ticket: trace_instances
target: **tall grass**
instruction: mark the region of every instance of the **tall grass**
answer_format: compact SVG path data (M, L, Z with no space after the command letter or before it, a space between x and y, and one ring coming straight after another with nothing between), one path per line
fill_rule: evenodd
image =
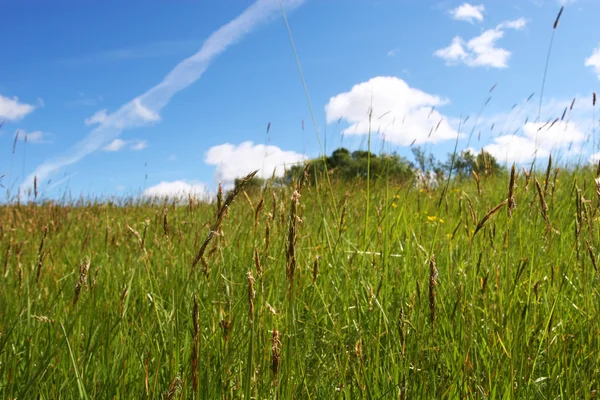
M371 176L350 183L338 180L326 170L324 176L308 176L308 167L287 187L268 182L260 193L245 193L242 186L257 172L250 173L236 189L225 195L220 185L215 204L188 199L188 204L137 202L20 203L0 206L1 289L0 294L0 399L43 398L283 398L404 398L596 398L600 376L600 339L598 269L600 186L597 172L588 167L559 167L550 159L545 171L525 170L519 175L515 166L501 174L473 173L473 180L450 176L437 188L413 182L394 183ZM319 134L288 21L285 21L319 141ZM553 37L546 62L540 98L540 112ZM459 148L456 140L450 171Z
M0 297L0 397L5 398L114 398L466 398L592 398L598 389L599 303L597 261L598 235L595 171L585 168L574 170L561 169L546 191L533 170L535 187L526 188L524 175L481 176L480 194L474 181L453 179L444 194L444 208L436 207L442 189L371 181L370 201L377 215L367 221L372 236L367 252L362 247L366 209L364 195L345 195L366 189L366 182L350 185L332 180L336 204L344 204L343 222L331 214L319 214L315 192L329 209L334 201L316 186L271 187L262 195L266 212L258 213L242 198L231 202L219 228L222 234L205 247L206 271L190 270L190 265L214 221L215 205L200 203L190 206L135 204L119 207L104 203L73 206L24 204L0 207L0 242L4 258ZM508 205L511 214L499 213L499 205ZM44 264L38 278L40 253Z

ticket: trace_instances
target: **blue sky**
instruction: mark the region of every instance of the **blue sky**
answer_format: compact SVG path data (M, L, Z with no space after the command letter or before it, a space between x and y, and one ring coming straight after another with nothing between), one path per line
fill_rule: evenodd
M0 32L3 60L0 66L0 153L0 175L6 174L2 182L14 192L29 188L36 176L41 197L60 198L67 190L74 196L107 196L145 193L155 195L214 190L218 181L228 184L256 167L264 177L311 156L343 146L353 150L366 147L370 107L374 150L396 151L412 160L409 145L420 145L443 159L451 151L459 134L458 148L486 149L503 162L528 163L535 153L540 161L551 153L561 159L586 162L600 158L595 132L599 123L592 104L592 92L597 91L600 74L600 35L595 28L600 5L596 0L497 0L466 3L462 1L372 0L282 0L314 110L315 128L278 0L203 2L184 0L173 2L130 0L82 1L0 0L3 17ZM566 7L556 30L541 107L539 97L553 22L562 5ZM563 120L547 125L571 105L573 98L577 99Z

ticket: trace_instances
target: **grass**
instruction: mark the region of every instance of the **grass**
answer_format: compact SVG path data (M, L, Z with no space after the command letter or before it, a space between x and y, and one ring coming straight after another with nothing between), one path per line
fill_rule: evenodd
M478 398L496 399L597 398L600 379L600 300L597 250L600 245L600 168L555 166L550 156L546 171L512 169L496 176L473 173L473 179L449 176L437 188L410 182L400 185L370 177L349 184L329 175L300 177L288 187L268 182L262 193L252 195L237 189L224 197L221 186L215 203L150 203L145 201L11 204L0 206L0 399L108 398L203 398L347 399ZM282 7L282 11L320 146L320 139L291 31ZM554 34L563 8L554 22L540 93L539 118Z
M255 196L238 195L224 213L217 213L216 204L192 203L188 205L133 203L119 206L110 203L9 205L0 208L1 279L0 304L0 398L45 398L493 398L596 398L600 373L600 337L597 253L599 242L596 170L563 168L550 183L546 170L527 179L524 175L479 176L479 181L454 179L436 189L371 181L368 202L366 181L349 185L332 179L332 190L318 176L314 185L267 188ZM364 227L368 203L372 213ZM365 228L371 234L363 247ZM205 267L193 268L200 258Z

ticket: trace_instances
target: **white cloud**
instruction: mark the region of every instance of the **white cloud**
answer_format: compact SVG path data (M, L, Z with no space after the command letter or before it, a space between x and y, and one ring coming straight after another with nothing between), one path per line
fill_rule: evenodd
M599 79L600 79L600 47L594 49L591 56L585 59L585 66L588 67L592 68L595 73L597 74Z
M160 117L157 112L154 111L149 108L141 103L141 98L136 98L133 102L133 106L131 112L132 119L140 118L144 122L156 122L160 121Z
M43 143L47 143L46 134L38 130L30 132L27 132L23 130L17 130L14 136L18 138L16 140L25 141L28 143L33 143L38 144Z
M89 126L90 125L103 124L108 118L108 113L106 109L103 109L98 111L93 115L89 118L85 119L84 123Z
M484 147L484 149L500 161L523 163L530 161L534 158L543 158L554 152L569 149L571 154L576 150L580 150L581 144L585 142L586 138L584 134L575 122L559 121L553 124L551 123L536 123L528 122L523 127L523 135L505 135L495 138L494 142Z
M504 135L494 139L494 143L484 146L484 150L494 156L498 161L510 164L514 162L518 164L532 160L536 155L536 147L534 141L525 137L514 135ZM549 153L547 151L538 148L537 157L547 157Z
M371 133L379 132L387 141L404 146L429 142L436 142L456 138L457 132L450 124L447 117L443 115L435 108L445 105L448 101L437 96L426 93L416 88L412 88L402 79L395 77L386 77L380 76L356 85L348 92L339 94L331 98L325 108L328 123L343 119L351 125L342 132L346 134L369 134L369 110L372 105Z
M469 55L465 50L464 45L465 45L464 41L461 37L457 36L452 39L451 44L447 47L436 51L435 55L445 60L448 65L452 65L457 63L458 61L468 59Z
M493 29L488 29L478 36L466 41L459 36L453 38L451 44L447 47L435 51L434 55L444 60L447 65L454 65L462 63L470 67L480 67L507 68L511 52L503 48L497 47L497 43L504 35L506 29L522 30L527 24L528 20L521 18L515 20L505 21L501 23Z
M150 187L143 191L143 195L148 198L153 199L176 199L185 200L190 196L206 200L210 197L210 192L204 184L197 182L189 182L182 180L170 181L172 182L162 181L156 185Z
M138 151L145 149L148 145L148 142L144 140L135 140L137 141L133 141L131 146L131 150Z
M468 3L465 3L450 11L453 19L465 21L473 24L476 20L480 22L484 20L483 13L485 10L485 5L472 5Z
M127 144L127 142L117 138L112 141L112 142L105 146L103 148L104 151L112 152L116 152L122 150Z
M128 146L131 150L135 151L139 151L145 149L148 145L147 141L141 140L136 140L126 141L118 138L115 139L107 145L103 147L104 151L112 152L116 152L121 150Z
M525 18L522 17L515 20L511 20L505 21L499 24L496 29L503 29L508 28L510 29L521 30L525 28L529 21Z
M275 175L279 177L283 176L284 168L288 168L293 164L299 163L307 159L307 157L293 151L285 151L276 146L259 144L255 145L250 141L246 141L236 146L228 143L211 147L207 152L204 160L206 164L216 166L215 178L227 184L233 183L235 179L246 175L254 170L259 169L257 176L264 178L270 178L275 170Z
M170 100L175 94L191 85L201 77L214 59L261 24L281 14L281 5L289 10L302 4L305 0L284 0L280 3L276 0L257 0L237 17L221 27L207 38L198 52L181 62L173 68L161 82L144 93L124 105L112 114L107 114L106 119L90 132L88 136L75 145L66 155L47 161L38 166L24 181L20 186L23 193L32 186L35 177L43 181L51 174L63 167L77 162L84 157L102 148L118 137L123 130L145 125L159 121L159 111L168 104Z
M35 106L28 104L20 103L17 97L10 98L0 95L0 120L16 121L20 120L30 113L35 109Z
M585 141L586 137L577 124L572 122L558 121L554 125L545 123L537 123L529 122L523 126L524 135L535 143L540 147L548 151L556 150L570 146L572 144L577 144Z

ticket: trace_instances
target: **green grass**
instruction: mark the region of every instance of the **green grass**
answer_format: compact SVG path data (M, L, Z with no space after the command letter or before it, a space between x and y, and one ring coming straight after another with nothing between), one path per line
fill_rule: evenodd
M491 398L594 398L600 379L600 337L598 275L591 261L600 245L595 173L588 169L559 172L555 187L550 181L546 194L550 227L545 222L533 176L526 189L523 173L517 180L516 207L510 220L505 205L473 236L474 229L487 212L507 197L509 176L481 177L481 195L472 180L452 180L438 209L441 190L371 181L368 200L366 182L350 185L332 180L331 185L304 185L299 199L293 287L286 273L290 249L288 242L292 188L267 188L255 225L256 209L261 196L237 196L222 224L222 235L214 237L206 252L207 276L200 265L192 271L192 262L216 218L215 204L169 205L132 204L118 207L110 204L66 205L13 205L0 207L0 398L170 398L249 398ZM194 391L193 353L197 349L197 395ZM79 267L90 257L89 271L82 280ZM273 348L279 357L276 379L273 368ZM429 274L433 256L438 273L437 279ZM197 299L197 335L194 326L194 295ZM265 247L267 224L270 228L268 256ZM82 286L76 304L74 299L77 282ZM544 186L545 170L536 177ZM248 273L255 279L250 292ZM49 230L41 247L44 226ZM255 248L262 272L257 271Z

